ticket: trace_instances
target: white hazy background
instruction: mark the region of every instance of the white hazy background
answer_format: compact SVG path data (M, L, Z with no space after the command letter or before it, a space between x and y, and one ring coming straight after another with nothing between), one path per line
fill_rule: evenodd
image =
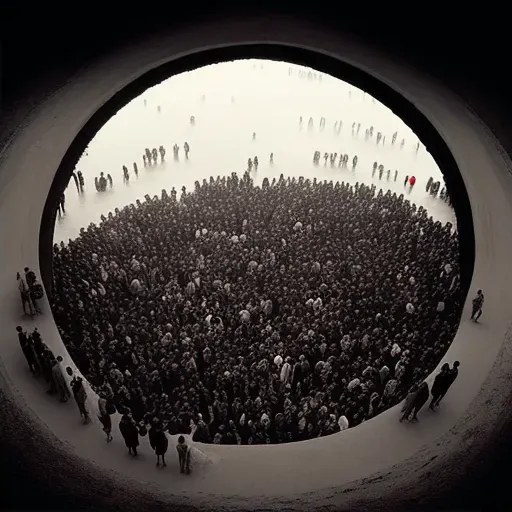
M243 174L247 167L247 160L257 155L261 166L253 176L258 184L266 177L297 176L337 181L374 183L379 187L406 194L403 184L406 175L416 175L417 185L407 197L416 204L425 206L435 219L455 223L453 210L445 203L428 195L425 190L427 178L442 179L441 171L422 144L416 155L417 136L391 110L349 84L312 70L281 62L254 60L244 60L212 65L173 77L150 89L124 107L97 133L75 168L83 172L85 180L85 194L78 196L73 179L66 191L66 215L56 220L55 241L67 240L78 236L80 228L99 221L101 215L149 195L161 194L162 189L170 190L174 186L180 195L183 184L192 191L195 181L219 175ZM151 148L166 147L166 163L144 169L142 156L146 147ZM349 169L324 167L323 156L325 152L348 153ZM114 187L101 194L96 191L93 179L102 171L113 176ZM387 181L385 171L382 182L370 176L374 160L392 170L391 181ZM375 137L378 130L386 136L386 145L375 145ZM172 147L176 142L180 147L180 162L174 162ZM312 160L315 149L322 153L321 165L315 167ZM368 142L364 141L365 129L374 126L374 138ZM308 80L299 76L300 71L316 73L317 80ZM131 171L129 184L123 184L123 164ZM362 123L358 137L352 136L352 122ZM344 121L341 133L335 134L333 124L338 120ZM183 145L186 140L191 148L188 162L184 157ZM357 153L359 160L356 172L350 170L352 158ZM321 131L319 125L321 116L326 118L325 130ZM395 145L391 146L391 136L397 130L398 136ZM138 179L133 172L133 162L137 162L139 169ZM307 130L310 116L314 119L314 130ZM274 165L269 164L269 154L274 152ZM189 124L192 114L196 119L195 127ZM397 182L393 182L395 168L399 171ZM400 150L401 138L405 138L405 148ZM299 125L300 115L303 119L302 130ZM252 140L252 133L256 131L256 140Z

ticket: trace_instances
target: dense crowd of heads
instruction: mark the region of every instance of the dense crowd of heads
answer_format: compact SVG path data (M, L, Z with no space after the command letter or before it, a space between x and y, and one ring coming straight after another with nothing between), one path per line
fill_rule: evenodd
M226 444L264 444L303 440L331 434L365 421L404 399L411 386L420 384L441 359L455 333L462 309L457 236L453 226L434 221L424 208L410 204L404 197L369 186L280 177L256 187L247 172L241 180L237 176L210 178L178 197L175 190L117 210L82 231L76 240L54 246L54 275L53 312L68 351L95 390L140 425L150 426L156 421L172 434L193 432L196 441Z

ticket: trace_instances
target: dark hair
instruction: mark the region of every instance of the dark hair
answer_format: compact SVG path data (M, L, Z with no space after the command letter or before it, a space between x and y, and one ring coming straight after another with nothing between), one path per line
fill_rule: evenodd
M180 435L178 439L178 443L181 444L185 443L185 439L183 435Z
M22 327L18 325L16 328L16 329L18 332L22 332Z
M456 367L460 366L460 362L459 361L455 361L453 364L454 367Z

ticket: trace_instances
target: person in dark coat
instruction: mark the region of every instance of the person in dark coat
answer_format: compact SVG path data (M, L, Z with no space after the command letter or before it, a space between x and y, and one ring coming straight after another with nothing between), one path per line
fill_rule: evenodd
M166 466L165 458L165 454L168 448L168 439L159 420L155 420L152 426L149 431L149 440L151 447L155 452L157 456L157 461L156 465L160 467L160 456L162 460L162 467Z
M26 332L22 328L21 326L17 326L16 328L18 335L19 340L22 351L27 361L31 373L36 373L38 369L37 360L33 345Z
M139 445L139 433L136 425L132 417L131 413L123 415L119 424L119 429L124 439L125 443L128 448L130 455L137 456L137 448Z
M449 376L449 372L450 368L448 363L443 363L441 370L436 376L431 390L432 395L432 399L429 408L433 411L436 405L447 390L447 384Z
M429 396L429 391L428 384L424 381L419 387L417 392L416 397L413 403L412 411L412 416L411 421L418 421L417 414L428 400Z
M448 370L448 373L445 379L444 383L444 387L441 393L438 398L434 403L434 407L438 406L449 389L456 379L458 375L458 368L460 365L460 361L454 361L452 368Z

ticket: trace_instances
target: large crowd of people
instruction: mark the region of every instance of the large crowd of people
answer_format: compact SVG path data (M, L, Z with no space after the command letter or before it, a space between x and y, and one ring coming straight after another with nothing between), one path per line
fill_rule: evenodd
M236 174L196 182L195 190L166 193L117 209L82 231L76 240L54 246L54 274L52 310L65 344L78 367L107 406L120 412L128 425L176 434L193 433L195 441L225 444L259 444L298 441L331 434L363 422L408 397L414 420L423 380L439 363L458 327L464 297L459 284L458 238L452 225L435 222L423 207L418 207L394 193L371 186L282 177L256 187L248 171L241 179Z

